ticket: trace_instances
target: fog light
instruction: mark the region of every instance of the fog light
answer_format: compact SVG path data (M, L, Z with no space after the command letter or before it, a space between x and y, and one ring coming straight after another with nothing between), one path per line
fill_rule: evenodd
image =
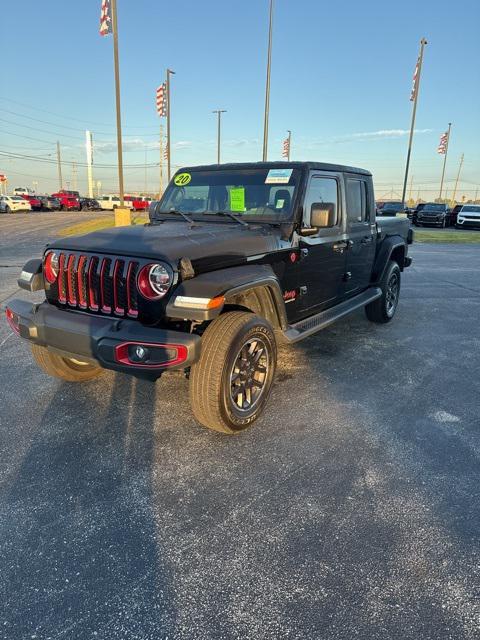
M143 346L137 345L134 350L135 356L138 360L145 360L148 353L147 348L146 350Z

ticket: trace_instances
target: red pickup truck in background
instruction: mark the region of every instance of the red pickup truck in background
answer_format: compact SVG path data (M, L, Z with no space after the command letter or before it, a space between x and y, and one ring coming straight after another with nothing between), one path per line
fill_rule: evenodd
M124 200L131 203L134 211L144 211L149 209L150 199L145 196L139 196L125 195Z
M58 198L61 203L61 209L65 211L75 210L80 211L81 207L79 197L74 195L70 195L70 194L79 192L67 192L64 190L60 190L59 192L52 194L52 197Z

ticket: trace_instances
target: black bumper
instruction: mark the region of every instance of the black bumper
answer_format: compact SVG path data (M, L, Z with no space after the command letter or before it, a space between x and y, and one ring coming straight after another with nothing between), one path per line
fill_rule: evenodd
M158 328L146 327L136 321L93 316L88 314L59 309L49 303L33 304L20 300L12 300L7 306L15 315L15 321L20 337L58 353L93 360L105 368L155 379L166 369L184 369L197 361L200 356L201 339L198 335ZM139 361L131 361L129 347L144 346L153 355L143 363Z

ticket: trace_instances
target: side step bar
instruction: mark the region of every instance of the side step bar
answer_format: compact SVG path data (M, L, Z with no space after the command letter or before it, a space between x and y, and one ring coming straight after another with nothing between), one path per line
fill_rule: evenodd
M283 332L283 336L288 343L294 343L309 336L326 327L343 317L372 302L381 297L382 293L381 289L377 287L367 290L356 296L337 305L289 326L287 330Z

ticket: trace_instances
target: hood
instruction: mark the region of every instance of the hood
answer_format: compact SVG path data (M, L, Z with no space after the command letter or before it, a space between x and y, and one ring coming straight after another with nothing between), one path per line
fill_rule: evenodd
M49 244L49 248L69 251L95 253L143 258L166 261L173 265L177 264L179 259L183 257L191 259L194 267L205 269L218 268L240 264L248 257L272 251L280 247L280 232L278 228L261 225L252 225L248 228L235 223L198 222L192 227L184 220L173 220L158 224L111 228L81 236L63 238Z

